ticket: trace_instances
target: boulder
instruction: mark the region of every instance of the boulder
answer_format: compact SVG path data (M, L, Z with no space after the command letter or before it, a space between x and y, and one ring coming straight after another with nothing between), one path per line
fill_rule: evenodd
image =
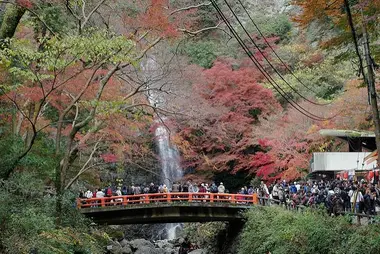
M110 245L108 246L107 247L107 251L112 254L122 254L122 247L119 245Z
M165 254L178 254L179 250L178 252L178 248L173 249L175 248L167 248L167 247L163 249Z
M125 239L124 239L120 241L120 245L123 247L128 246L129 247L130 246L129 241L128 241Z
M129 242L129 243L133 251L134 250L138 250L142 248L143 247L147 247L151 249L155 249L155 247L153 243L147 240L143 239L136 239Z
M132 254L133 253L132 249L128 246L124 246L121 250L121 253L124 254Z
M207 254L207 251L203 249L197 249L195 250L194 250L188 253L189 254Z
M164 250L160 249L157 249L153 247L153 248L147 246L143 246L139 248L138 248L136 252L133 254L166 254Z
M168 248L170 249L174 248L174 245L170 242L167 240L158 240L160 241L156 241L155 244L156 247L164 249Z

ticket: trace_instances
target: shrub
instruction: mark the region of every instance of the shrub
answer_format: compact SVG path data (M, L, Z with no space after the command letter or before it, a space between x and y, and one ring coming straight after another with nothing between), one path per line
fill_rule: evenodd
M279 207L253 207L247 214L247 221L242 234L239 250L240 254L270 253L274 254L281 253L313 253L317 254L340 253L380 253L379 227L374 225L364 226L351 225L349 221L344 217L340 217L334 218L314 211L308 210L302 213L285 210Z
M211 68L213 63L216 59L217 57L216 48L216 44L210 41L199 41L201 42L196 42L190 43L186 45L185 50L186 54L190 57L190 62L201 66L204 68Z

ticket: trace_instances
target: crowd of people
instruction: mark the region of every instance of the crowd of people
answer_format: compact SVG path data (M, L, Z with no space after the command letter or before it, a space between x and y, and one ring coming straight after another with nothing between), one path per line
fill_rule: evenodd
M245 186L235 193L243 195L251 195L256 193L262 205L268 204L268 202L281 204L291 208L296 208L301 206L314 208L324 206L330 214L338 215L344 212L348 212L363 213L371 215L376 215L377 209L380 205L380 186L376 183L368 183L364 180L358 181L336 180L330 181L322 180L316 181L288 182L284 180L283 181L274 183L268 185L263 182L258 186ZM98 189L93 191L89 190L80 193L80 198L92 198L115 197L114 202L122 202L122 196L127 195L134 195L160 193L196 193L205 194L199 197L208 198L207 193L216 193L223 194L229 192L221 181L219 184L213 183L201 183L199 184L188 181L183 183L177 182L173 183L170 189L166 184L157 185L153 183L146 185L139 185L121 186L115 187L109 186L103 189ZM241 202L245 202L243 198L239 198Z
M378 208L380 205L380 187L378 183L367 183L364 179L360 181L337 180L329 181L323 181L325 180L315 181L293 182L289 183L285 181L275 183L268 186L262 182L258 188L259 196L270 198L279 203L294 208L301 206L312 207L319 207L324 206L330 214L338 215L344 212L364 213L370 215L376 215Z
M192 184L191 181L187 181L186 183L174 182L170 188L165 184L157 185L153 183L149 185L140 185L122 186L114 187L110 185L102 190L101 188L91 191L89 188L87 191L79 193L81 198L98 198L115 196L132 195L146 194L161 193L176 193L180 192L187 193L229 193L222 182L217 185L214 183L210 184L206 183L197 184L197 183Z

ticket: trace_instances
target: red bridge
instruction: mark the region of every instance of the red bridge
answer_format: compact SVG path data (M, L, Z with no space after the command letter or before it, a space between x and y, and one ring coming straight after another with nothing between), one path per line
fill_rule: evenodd
M258 203L258 198L256 194L251 195L233 194L201 193L156 193L154 194L145 194L137 195L117 196L100 198L80 199L77 200L77 206L83 214L93 219L95 223L117 225L115 224L161 223L184 222L224 221L234 221L244 219L241 211L249 208L253 205Z

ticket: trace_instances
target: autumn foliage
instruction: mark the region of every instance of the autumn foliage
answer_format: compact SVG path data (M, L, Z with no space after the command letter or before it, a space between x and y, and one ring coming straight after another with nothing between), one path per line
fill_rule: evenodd
M194 89L200 93L205 100L209 102L209 107L218 109L218 114L206 119L201 119L202 125L184 127L179 134L182 138L176 141L185 155L185 165L189 167L195 167L199 169L221 171L225 170L236 172L241 170L249 172L255 171L255 167L250 164L254 157L256 152L261 151L260 145L253 142L254 128L261 120L282 109L270 90L263 87L257 81L260 77L256 70L248 67L234 70L227 62L216 62L211 69L205 70L203 74L205 78L203 83L194 85Z

